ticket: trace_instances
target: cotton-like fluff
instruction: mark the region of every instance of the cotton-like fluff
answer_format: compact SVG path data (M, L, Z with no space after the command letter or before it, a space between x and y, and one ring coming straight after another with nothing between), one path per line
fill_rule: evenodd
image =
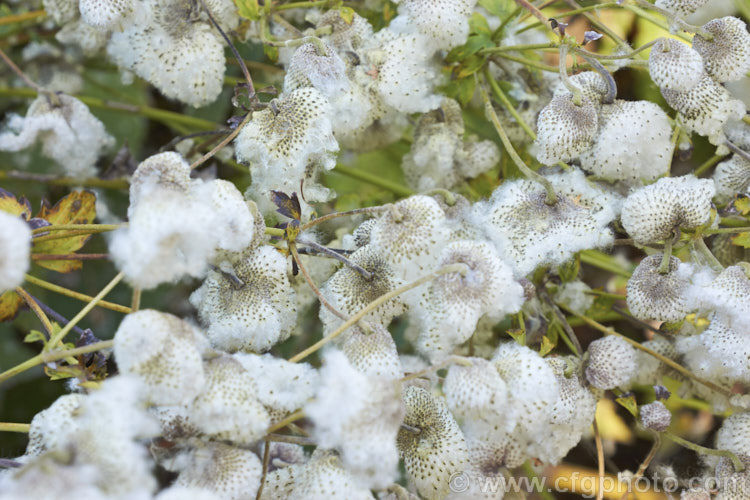
M303 465L294 465L277 470L278 475L274 478L269 477L277 488L277 493L266 496L264 487L263 500L274 500L280 498L287 498L291 500L371 500L375 498L366 486L362 485L359 481L342 462L336 452L318 447L313 453L309 461Z
M96 468L90 465L79 465L66 463L66 455L57 456L51 455L44 456L21 468L4 470L0 475L0 499L5 500L24 500L33 498L35 500L58 500L61 496L61 492L72 498L90 499L121 498L108 495L97 486L99 474ZM135 498L150 498L150 490L146 489L135 492L128 492Z
M694 280L692 285L687 291L691 305L703 312L714 312L727 327L742 332L750 331L750 282L745 273L743 267L734 265L727 268L708 284L698 279Z
M413 280L435 270L440 254L448 236L445 213L434 199L424 195L416 195L399 201L378 217L370 232L370 245L375 252L379 253L392 268L396 277L408 281Z
M132 10L135 7L132 0L79 0L78 5L81 18L89 26L103 30L112 29L128 15Z
M96 176L95 163L114 144L114 140L107 132L103 124L91 113L86 105L73 97L63 94L53 96L41 94L30 104L25 117L11 114L0 136L0 151L16 152L28 148L38 141L42 143L42 153L62 167L68 175L80 179Z
M107 495L121 495L147 492L152 493L158 487L151 471L153 464L149 457L147 447L139 441L156 437L159 431L159 425L145 409L145 404L140 395L142 388L138 379L124 375L109 378L102 383L99 389L89 394L81 403L74 416L77 422L60 449L71 450L75 464L94 466L97 471L96 485Z
M616 100L612 105L603 105L599 113L599 131L592 148L580 155L581 165L583 169L603 179L636 182L640 180L652 181L667 173L671 165L675 145L671 140L672 129L667 114L657 105L648 101L628 101Z
M243 249L250 244L254 236L253 214L237 189L225 181L190 181L190 167L178 153L169 152L152 156L140 164L133 176L130 190L129 225L114 232L109 247L114 261L131 283L144 289L152 288L164 282L175 281L185 276L200 277L204 275L217 250Z
M487 313L496 318L519 311L525 299L522 286L514 280L513 271L501 258L493 246L489 242L464 240L449 243L443 251L439 264L440 268L456 264L465 264L465 270L444 274L431 281L419 306L419 313L423 322L417 348L426 356L435 361L450 355L454 348L465 341L472 335L480 317Z
M25 274L28 270L30 265L31 230L24 220L0 210L0 254L2 258L0 262L0 293L13 289L23 283ZM0 191L0 198L3 192Z
M724 134L722 128L730 119L735 118L740 119L745 113L745 106L741 101L732 98L731 94L724 87L706 74L691 90L681 91L662 89L662 93L668 105L679 112L679 117L683 125L689 130L707 137L712 144L720 145L724 140Z
M229 352L242 351L264 352L289 336L296 320L295 296L287 277L286 260L274 247L263 245L236 255L227 270L211 270L202 285L190 297L190 302L198 311L200 319L207 326L206 334L213 346Z
M222 496L215 492L199 486L185 486L174 484L173 485L163 490L161 490L154 500L222 500Z
M733 154L729 159L723 161L717 165L713 175L713 179L716 189L716 194L715 199L720 203L726 203L730 201L738 194L747 193L750 187L750 161L737 154Z
M323 448L334 448L340 451L343 464L364 485L371 488L382 488L392 483L397 476L398 454L396 447L396 438L404 413L404 407L400 397L400 384L393 379L369 376L357 370L348 360L344 353L334 349L326 354L324 364L320 371L320 382L316 391L315 399L305 406L305 414L312 420L314 427L313 433L319 446Z
M590 98L583 96L581 104L576 105L571 94L560 94L553 97L549 104L540 112L537 121L537 139L535 143L538 150L536 155L539 162L545 165L553 165L560 161L570 161L592 147L598 128L598 119L596 106Z
M656 85L663 89L668 89L678 91L687 91L696 86L705 75L704 66L704 61L700 53L681 41L669 38L660 38L651 50L649 57L649 74Z
M634 191L628 196L623 205L621 220L626 231L638 244L647 245L673 237L673 232L679 228L694 229L709 222L712 207L711 200L715 193L714 183L706 179L699 179L692 175L680 177L660 178L657 182Z
M537 451L534 447L540 436L547 435L550 420L553 416L553 410L558 404L560 397L560 386L553 368L538 353L527 347L513 342L508 342L500 345L491 360L501 377L505 381L509 394L509 404L517 418L516 426L512 432L506 435L504 444L505 466L516 467L522 464L525 460L534 456ZM497 438L496 427L472 432L475 439Z
M738 412L726 418L723 422L716 435L716 449L725 450L738 454L750 455L750 412Z
M245 370L240 362L230 356L226 355L212 359L204 364L206 383L202 391L192 404L191 419L204 435L220 440L229 440L235 443L249 445L261 438L270 424L269 414L258 398L258 391L254 378Z
M174 484L179 487L200 488L216 493L219 498L230 500L240 500L255 496L260 485L262 466L260 459L251 451L216 442L208 442L190 450L185 467L181 470Z
M597 403L597 399L591 391L584 386L584 382L578 374L576 365L580 362L576 359L558 357L545 359L548 365L552 368L559 386L559 396L552 409L548 427L544 438L536 440L531 447L532 454L548 464L557 464L573 447L577 445L594 420Z
M717 466L716 464L715 475L716 484L720 485L721 490L715 497L716 500L741 500L750 497L750 472L747 467L750 467L750 455L742 454L736 457L740 460L743 467L742 471L738 472L732 460L727 457L720 457Z
M585 377L591 385L599 389L608 390L628 385L637 374L637 350L620 337L612 335L601 338L591 343L588 348L589 358L585 368Z
M428 390L415 386L409 386L404 389L404 402L406 409L403 425L398 432L397 445L407 473L421 496L425 498L444 498L450 491L450 482L455 474L463 472L468 466L468 449L464 435L443 399L432 395Z
M78 14L78 2L75 0L43 0L42 4L44 7L46 14L50 16L59 26L73 20Z
M687 337L679 337L677 341L677 350L682 353L691 352L698 366L693 365L693 369L697 368L700 372L707 375L709 379L723 379L746 383L750 382L750 336L746 331L730 328L717 316L713 316L709 327L700 334Z
M576 280L562 284L558 289L555 295L555 300L574 312L583 315L593 306L595 300L594 295L589 293L593 290L587 284L580 280Z
M698 32L693 39L693 47L703 58L707 73L720 82L724 82L740 80L750 68L750 34L744 21L736 17L724 17L717 19L713 19L701 27L713 36L712 40L707 40Z
M426 112L439 106L443 97L435 92L435 87L440 83L440 74L438 66L432 61L433 51L429 40L419 34L411 34L398 37L385 43L379 48L377 54L370 53L370 59L377 67L377 88L381 97L386 104L403 113Z
M338 94L347 91L349 83L346 73L346 65L332 47L325 44L321 47L311 43L307 43L300 46L294 53L289 64L284 80L284 91L289 92L306 87L314 87L330 100Z
M590 100L598 111L602 105L604 97L609 93L609 87L607 82L597 71L584 71L568 77L570 82L581 90L582 97ZM572 99L573 93L561 80L553 90L553 97L564 96Z
M638 265L628 281L627 288L627 304L631 313L638 319L671 322L677 322L683 320L690 310L686 294L687 289L690 284L689 277L692 267L683 263L675 257L670 257L667 272L663 274L658 271L663 258L660 253L644 258Z
M366 376L393 379L398 379L404 376L404 372L395 342L389 331L381 325L369 323L370 331L366 331L358 327L354 327L340 347L353 367Z
M499 150L493 141L463 141L464 125L459 104L451 99L445 99L440 107L421 116L414 133L414 139L410 152L404 156L402 165L407 183L416 190L423 191L438 188L450 189L460 183L463 179L477 176L493 167L501 159Z
M205 382L201 353L207 346L207 341L193 326L174 316L153 310L142 310L125 316L114 336L114 353L120 373L130 374L140 379L144 388L144 398L157 405L174 405L190 403L201 391Z
M109 33L89 25L80 18L66 24L55 34L55 39L65 46L74 47L82 52L87 57L93 57L98 56L100 52L107 44Z
M321 288L321 293L335 309L347 316L351 316L357 313L377 298L403 285L403 281L396 277L393 269L383 257L370 245L366 245L353 253L347 258L373 275L369 280L358 271L347 265L343 266L327 280ZM406 306L401 298L395 297L376 308L365 316L366 321L387 327L393 318L405 312ZM325 307L321 307L319 314L327 334L340 325L343 321Z
M28 434L29 442L24 457L35 457L49 451L56 451L61 450L69 434L74 433L80 428L79 420L74 417L86 396L82 394L75 393L62 395L46 409L41 411L34 416L31 422Z
M469 19L477 0L399 0L399 16L391 22L390 28L397 31L408 32L414 29L429 39L431 47L435 50L450 49L465 43L469 33Z
M586 249L604 247L611 243L613 237L608 225L619 214L620 200L618 196L604 191L587 181L583 173L576 169L565 173L547 176L558 195L557 203L550 205L546 203L546 191L541 184L527 180L506 181L494 191L489 201L475 204L473 212L473 221L476 226L483 228L489 239L494 243L503 259L510 263L518 276L526 275L541 265L559 265L571 258L575 252Z
M132 71L156 87L163 95L197 107L204 106L214 101L221 91L225 67L223 43L213 26L202 17L202 3L194 3L181 0L147 0L140 3L124 24L124 29L113 33L107 47L108 56L121 67Z
M253 378L257 391L255 395L267 410L271 418L271 424L275 423L294 411L302 407L313 397L318 381L318 374L316 370L306 363L291 363L283 359L277 358L269 354L259 355L255 354L237 353L231 356L239 362L248 374Z
M339 10L331 9L322 14L316 25L317 28L331 27L331 33L327 35L323 35L322 38L340 52L355 51L362 48L365 44L369 42L373 34L373 29L367 19L354 12L350 23L343 19Z
M335 165L334 153L340 149L332 131L332 110L329 102L321 92L311 87L303 87L282 95L266 109L254 113L252 120L245 125L235 141L237 160L249 165L253 183L248 192L264 213L276 210L270 199L272 189L289 193L304 191L304 212L310 213L310 209L305 200L309 202L328 201L331 191L316 182L319 169L331 170Z

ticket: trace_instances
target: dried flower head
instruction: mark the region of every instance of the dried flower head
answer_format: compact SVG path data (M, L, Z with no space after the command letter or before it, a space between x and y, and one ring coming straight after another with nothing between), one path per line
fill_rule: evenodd
M79 0L78 5L81 18L86 24L95 28L103 30L112 29L128 15L134 7L132 0Z
M353 330L341 344L340 348L354 368L368 376L392 379L398 379L404 376L404 372L395 342L389 331L383 325L369 323L370 331L366 331L361 328L353 328Z
M391 29L399 31L411 31L415 29L428 38L432 47L437 50L448 49L461 45L466 42L469 31L469 25L468 21L477 0L399 0L399 16L391 22Z
M663 274L658 271L663 258L660 253L643 258L628 281L627 290L627 302L630 312L639 319L672 322L681 321L689 311L685 293L689 284L688 277L690 266L683 265L680 260L674 257L670 257L668 271Z
M730 451L736 454L742 454L747 455L750 450L750 412L737 412L725 419L718 431L716 437L716 448Z
M591 147L596 136L598 125L597 111L593 101L584 95L581 105L575 105L571 94L560 94L553 97L549 104L540 112L537 122L537 138L536 145L538 149L537 156L538 161L546 165L553 165L560 161L568 161L576 158Z
M80 422L74 416L86 396L82 394L73 393L61 396L46 409L41 411L34 416L31 422L28 435L29 439L25 456L32 457L40 455L48 451L62 450L69 434L74 433L80 428Z
M649 72L654 83L661 88L679 91L688 91L695 87L705 75L704 66L704 61L700 53L689 46L677 40L670 38L660 38L651 50L649 58Z
M345 64L332 47L325 45L325 53L321 53L321 48L311 43L307 43L300 46L294 53L289 64L284 80L284 92L291 92L297 89L307 87L313 87L330 99L347 90L349 85Z
M585 370L585 377L591 385L597 388L607 390L628 385L637 374L637 350L621 338L616 336L608 336L596 340L589 345L588 350L589 358Z
M659 432L666 431L671 422L672 415L669 409L660 401L655 401L640 407L640 422L643 427Z
M655 5L667 10L680 17L685 17L694 12L708 2L708 0L656 0Z
M253 452L218 442L211 442L197 447L190 450L187 462L175 481L174 485L190 488L201 488L218 494L220 498L239 499L254 495L259 488L262 469L261 461Z
M708 22L701 28L713 35L712 40L707 40L698 32L693 39L693 47L702 57L704 61L706 72L720 82L740 80L750 68L750 34L744 21L735 17L722 17Z

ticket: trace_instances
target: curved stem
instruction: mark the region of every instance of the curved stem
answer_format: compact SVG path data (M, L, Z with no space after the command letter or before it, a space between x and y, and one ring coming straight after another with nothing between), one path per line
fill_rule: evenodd
M519 156L503 128L487 94L486 90L480 86L480 92L485 103L485 111L489 116L501 140L506 151L510 156L523 175L530 180L540 183L544 188L547 194L546 203L551 205L557 203L557 197L554 188L548 179L528 167ZM485 74L485 79L489 78L489 75Z
M562 82L567 89L573 94L573 103L577 106L582 106L582 90L569 79L567 71L567 62L566 62L569 49L568 45L564 43L560 46L559 61L559 71Z
M271 425L266 431L266 436L273 433L300 419L305 418L305 414L303 410L299 410L294 412L275 424Z
M114 344L114 340L108 340L90 344L85 346L72 349L45 352L41 353L18 365L4 372L0 373L0 383L16 375L39 365L50 362L55 361L69 357L74 357L94 352L112 348Z
M641 52L650 48L660 40L657 38L625 54L621 54L603 55L588 51L580 47L574 47L575 52L583 56L588 56L592 58L603 60L610 60L629 59Z
M437 371L451 365L456 364L467 367L473 366L472 361L461 356L449 356L448 358L436 364L414 373L412 373L401 378L401 382L404 382L423 377L424 376Z
M209 19L215 28L221 35L229 47L233 54L242 71L248 86L250 96L255 98L255 91L252 78L243 59L232 42L216 21L213 16L209 8L208 8L203 0L199 0L204 10L207 14Z
M345 321L349 318L339 311L328 302L317 287L302 263L295 244L291 240L288 244L289 249L298 267L302 273L304 278L321 304L339 318Z
M661 444L661 439L658 432L651 431L654 437L654 441L650 450L648 454L637 470L631 481L631 484L637 484L638 480L641 478L652 461L655 457ZM626 500L629 495L632 493L628 491L621 496L620 500Z
M465 273L467 268L465 264L458 263L445 266L413 282L391 291L379 297L370 303L346 321L337 329L314 344L301 352L293 356L288 360L291 362L298 362L312 354L340 335L363 318L370 312L389 300L423 284L431 281L444 274L455 273Z
M616 82L611 74L600 62L586 54L580 53L580 54L605 81L607 85L607 93L602 98L602 102L605 104L611 104L614 102L617 92Z
M84 302L91 302L94 298L94 297L67 289L63 287L40 279L26 273L24 280L27 282L33 284L47 290ZM97 303L97 306L105 309L109 309L120 313L128 314L132 312L131 308L102 300Z
M728 450L720 450L704 447L695 443L688 441L681 437L674 434L669 431L665 431L661 434L674 442L699 454L718 456L727 458L731 460L734 466L736 472L742 472L746 469L742 462L735 454Z
M512 104L495 80L487 70L486 75L485 75L491 90L496 99L498 99L511 114L519 125L533 141L537 139L537 137L535 133L512 105Z
M338 260L347 266L353 269L361 275L368 281L371 281L374 274L368 271L338 252L317 243L302 236L297 236L295 242L313 249L319 253L334 259Z
M694 243L696 249L707 262L710 267L716 272L720 272L724 270L724 268L717 258L713 254L707 246L705 242L700 235L692 240Z
M355 209L343 212L336 212L329 214L311 220L300 227L300 232L305 231L319 224L336 218L364 214L372 214L379 213L388 209L388 205L383 205L384 206L367 207Z

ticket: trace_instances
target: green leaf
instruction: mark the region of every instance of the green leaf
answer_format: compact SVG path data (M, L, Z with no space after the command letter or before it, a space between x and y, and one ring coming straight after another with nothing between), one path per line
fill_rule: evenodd
M540 356L545 356L555 348L556 344L551 341L546 335L542 339L541 345L539 353Z
M739 210L742 215L748 215L750 212L750 198L746 195L738 195L737 199L734 202L734 207Z
M487 48L493 47L496 45L486 35L480 34L469 36L466 43L463 45L453 49L446 55L446 62L458 62L463 60L481 50Z
M634 417L638 418L638 409L636 400L634 395L630 395L626 397L620 397L616 399L616 402L630 412Z
M341 7L341 8L339 12L341 17L347 24L351 24L352 23L355 12L351 7L345 7Z
M470 32L477 34L484 34L488 36L488 37L492 35L492 31L489 26L485 17L478 13L474 12L469 20Z
M526 332L522 330L516 329L511 329L506 331L519 345L526 346Z
M489 13L501 18L507 17L515 8L515 3L511 0L479 0L478 4L489 12Z
M453 73L456 79L461 79L472 75L481 69L484 65L486 61L485 57L477 55L472 55L455 68Z
M233 0L238 9L238 14L242 17L247 19L256 21L260 19L260 11L258 3L258 0Z
M46 337L44 333L40 331L36 330L31 330L24 338L24 342L26 343L41 342L46 343Z
M739 246L746 248L750 248L750 232L744 232L736 235L731 238L733 244Z
M263 49L264 53L269 60L274 63L278 61L279 53L278 47L266 44L264 44Z
M456 98L462 106L467 105L472 98L475 91L476 81L474 78L471 77L458 80L458 91L456 95Z

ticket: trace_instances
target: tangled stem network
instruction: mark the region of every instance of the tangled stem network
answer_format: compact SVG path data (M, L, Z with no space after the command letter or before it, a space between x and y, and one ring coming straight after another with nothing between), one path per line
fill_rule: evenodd
M683 500L749 498L750 432L750 11L741 0L628 0L613 2L498 0L63 0L32 0L4 5L0 19L0 99L6 113L0 133L0 373L0 500L60 498L195 500L454 499L557 498L558 492L624 500L632 486Z

